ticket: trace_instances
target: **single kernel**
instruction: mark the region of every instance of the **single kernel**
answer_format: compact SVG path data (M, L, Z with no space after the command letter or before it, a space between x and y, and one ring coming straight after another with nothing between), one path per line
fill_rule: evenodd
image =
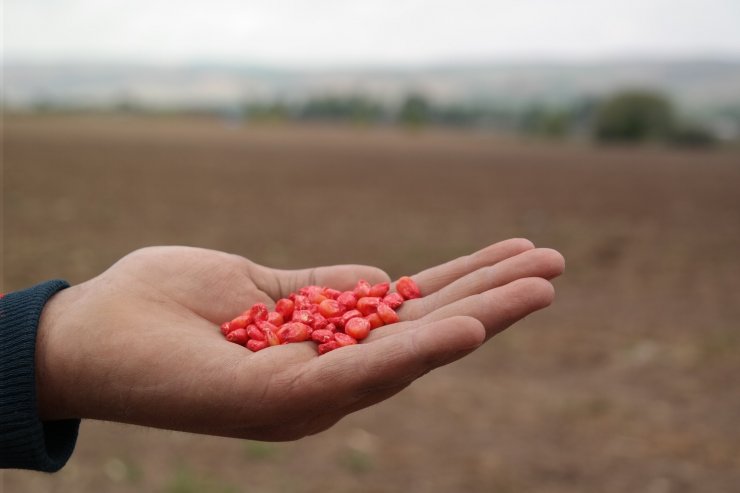
M283 315L280 313L276 311L272 312L269 312L266 320L274 325L278 326L282 325L285 321Z
M235 318L229 323L230 331L238 329L244 328L251 323L251 318L243 315Z
M314 317L310 310L298 310L293 313L292 321L295 321L310 325L313 323Z
M354 309L356 310L351 310L343 314L341 318L341 327L344 327L349 320L356 317L362 317L362 313L358 310ZM332 321L331 319L330 322Z
M415 281L408 276L404 276L398 279L396 284L396 288L397 292L403 296L406 300L413 299L421 297L421 293L419 288Z
M404 302L403 297L398 293L390 293L384 297L382 301L394 310L400 307Z
M341 293L341 291L335 289L329 288L324 288L323 292L321 293L328 298L336 300Z
M256 325L252 324L247 327L247 334L249 338L254 340L265 341L265 336L263 331L259 329Z
M350 336L357 340L361 340L367 337L371 329L371 323L365 318L356 317L349 320L345 325L345 334ZM341 333L336 333L335 338L341 335ZM339 340L337 339L340 344L343 345Z
M295 308L294 302L291 299L283 298L276 301L275 311L283 315L284 321L290 320L290 318Z
M368 281L363 280L359 280L355 287L353 291L355 295L358 299L364 297L369 296L371 286Z
M295 295L293 300L294 302L294 310L308 310L311 304L307 297L303 295Z
M272 332L277 333L278 329L279 328L275 325L269 322L265 321L259 321L255 324L261 331L265 332L268 330L274 331Z
M350 310L355 308L358 300L353 291L345 291L338 296L336 300L341 304L347 309Z
M244 328L240 328L230 332L226 337L229 342L231 342L242 345L246 344L248 338L247 336L247 332Z
M267 306L263 303L257 303L252 306L250 311L253 317L254 321L263 321L267 320L268 312Z
M341 346L336 342L338 341L332 340L325 343L319 344L317 350L318 348L318 354L321 355L336 349Z
M229 334L227 333L230 333L232 329L231 330L230 322L225 322L220 325L220 329L221 333L225 336Z
M334 334L335 341L340 348L345 346L357 344L357 340L353 337L345 333L338 332Z
M357 305L357 309L364 315L368 315L375 312L378 306L381 302L381 298L377 297L363 297L358 300Z
M399 322L399 316L387 303L382 303L378 305L377 314L382 320L386 324L391 324Z
M311 335L311 330L309 326L303 323L294 321L285 324L278 330L277 335L282 343L302 342L308 340Z
M330 330L314 330L311 336L311 339L316 342L322 344L334 340L334 333Z
M331 299L324 299L319 305L319 313L325 317L329 318L339 316L343 314L347 309L339 302L335 300Z
M384 325L385 325L381 317L376 313L371 313L371 314L365 317L364 318L370 323L371 329L375 329Z
M279 338L275 332L269 329L268 329L264 331L265 337L266 342L271 346L276 346L280 344L281 342Z
M270 344L265 340L249 339L246 344L246 348L254 352L264 349Z
M373 285L370 289L369 296L374 297L378 297L382 298L387 294L389 290L390 284L389 282L384 282Z

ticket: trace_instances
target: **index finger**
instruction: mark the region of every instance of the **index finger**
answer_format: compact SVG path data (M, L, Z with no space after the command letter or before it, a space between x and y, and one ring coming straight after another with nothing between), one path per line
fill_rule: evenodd
M516 238L499 242L468 255L462 256L440 265L429 268L412 276L424 296L434 293L451 283L481 268L493 265L508 258L534 248L534 244L529 240L521 238Z

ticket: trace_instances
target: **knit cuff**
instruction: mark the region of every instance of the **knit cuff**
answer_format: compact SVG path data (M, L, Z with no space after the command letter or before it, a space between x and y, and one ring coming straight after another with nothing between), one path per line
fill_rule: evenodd
M31 469L55 473L67 462L75 446L80 420L41 421L38 413L35 378L35 350L37 330L40 316L45 304L55 293L69 286L67 282L60 280L51 280L22 291L9 293L0 299L0 467Z

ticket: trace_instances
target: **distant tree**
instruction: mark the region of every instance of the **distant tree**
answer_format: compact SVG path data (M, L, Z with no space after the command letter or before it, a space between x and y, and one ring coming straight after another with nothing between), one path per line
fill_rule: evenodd
M523 132L544 137L559 138L566 136L570 130L571 122L571 116L569 112L561 109L554 109L537 104L524 111L521 117L520 127Z
M458 103L452 103L442 107L432 108L432 117L434 121L444 125L465 127L473 125L479 122L482 118L483 113L480 108L475 107Z
M596 138L601 141L640 142L650 140L664 140L670 138L674 125L674 114L671 102L662 94L658 92L637 90L617 93L602 104L597 112L594 131Z
M363 96L338 97L332 96L326 96L311 99L304 104L299 113L300 118L308 120L324 120L351 121L361 123L379 120L382 116L382 109L381 105Z
M407 95L400 107L398 120L402 123L411 126L420 126L425 124L431 119L431 105L423 95L413 93L408 95Z

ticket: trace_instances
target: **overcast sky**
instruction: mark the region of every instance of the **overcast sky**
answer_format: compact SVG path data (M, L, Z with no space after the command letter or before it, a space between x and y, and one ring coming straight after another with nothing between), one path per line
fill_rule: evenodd
M363 1L335 0L150 0L2 0L4 61L65 61L76 60L141 61L161 63L228 62L292 66L351 64L418 64L440 62L506 60L577 60L627 56L659 56L676 57L712 55L740 58L740 0L368 0Z

